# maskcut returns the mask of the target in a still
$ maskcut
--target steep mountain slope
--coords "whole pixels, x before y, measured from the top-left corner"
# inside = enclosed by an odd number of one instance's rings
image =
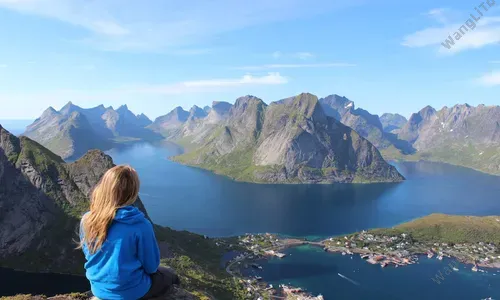
[[[210,124],[214,124],[226,119],[228,117],[232,104],[231,104],[227,102],[218,101],[214,101],[210,110],[208,114],[206,122]]]
[[[81,216],[88,209],[90,192],[106,170],[113,166],[112,158],[97,150],[91,151],[74,163],[67,164],[58,156],[39,144],[26,137],[17,138],[0,126],[0,266],[38,272],[43,271],[83,274],[84,259],[81,250],[75,250],[78,224]],[[210,294],[222,299],[234,299],[233,294],[238,287],[219,266],[220,259],[226,248],[215,245],[216,241],[191,233],[174,231],[168,228],[155,225],[155,230],[161,251],[163,263],[175,267],[183,279],[184,287],[197,295]],[[147,212],[139,198],[135,203],[147,216]]]
[[[378,116],[371,114],[365,110],[355,107],[354,103],[345,97],[342,97],[334,94],[318,100],[327,115],[336,119],[345,125],[349,126],[357,132],[363,137],[367,139],[381,150],[388,149],[405,153],[411,153],[413,150],[407,142],[399,140],[396,135],[386,132]]]
[[[142,114],[137,115],[137,125],[143,127],[144,127],[148,126],[152,124],[152,122],[145,114],[141,113]]]
[[[106,108],[102,105],[92,108],[84,109],[69,102],[58,112],[51,107],[44,112],[35,122],[28,126],[24,135],[29,137],[45,146],[65,159],[73,160],[79,157],[87,151],[95,148],[105,150],[111,148],[114,142],[118,142],[140,140],[156,140],[161,139],[160,135],[144,127],[148,125],[150,121],[145,115],[135,116],[126,106],[122,106],[115,111],[113,108]]]
[[[199,119],[203,118],[207,116],[207,114],[204,110],[199,107],[195,105],[190,109],[189,113],[189,117],[188,115],[187,121],[195,121]]]
[[[408,141],[418,150],[417,157],[422,159],[445,162],[472,168],[488,173],[500,175],[500,106],[488,106],[480,105],[476,107],[465,104],[463,105],[456,105],[450,108],[445,107],[438,111],[429,106],[423,108],[420,112],[413,114],[405,126],[401,128],[398,136]]]
[[[191,140],[195,145],[192,151],[174,158],[178,161],[208,169],[240,180],[262,182],[358,182],[399,181],[404,178],[391,166],[386,163],[373,145],[348,127],[332,118],[326,116],[315,95],[301,94],[299,96],[274,103],[268,106],[260,99],[253,96],[242,97],[237,99],[226,120],[214,128],[201,140]]]
[[[397,114],[389,113],[385,113],[380,117],[380,121],[382,124],[383,128],[385,132],[392,132],[395,130],[402,128],[408,121],[405,117],[396,113]]]
[[[89,149],[95,148],[106,149],[111,147],[111,143],[101,136],[95,134],[95,132],[85,116],[77,111],[68,112],[67,114],[62,114],[50,107],[35,122],[28,126],[24,135],[44,145],[49,149],[64,158],[73,159],[77,158],[84,154]]]
[[[155,131],[160,133],[165,136],[168,136],[177,130],[183,123],[187,121],[190,114],[189,112],[185,111],[182,107],[178,106],[171,111],[167,114],[156,118],[154,122],[148,127]]]

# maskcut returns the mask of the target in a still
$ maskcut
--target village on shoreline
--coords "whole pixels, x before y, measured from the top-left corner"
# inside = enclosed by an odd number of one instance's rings
[[[232,275],[240,278],[241,282],[246,286],[249,294],[261,295],[261,299],[279,298],[283,299],[312,300],[323,300],[322,295],[314,296],[301,288],[284,285],[274,287],[263,282],[261,277],[257,275],[250,277],[244,275],[246,269],[263,269],[256,262],[263,259],[274,257],[285,259],[286,253],[280,252],[287,248],[305,245],[320,247],[326,252],[339,253],[343,255],[351,255],[358,254],[369,263],[383,267],[391,266],[400,267],[418,263],[419,259],[424,258],[441,260],[445,257],[455,259],[460,263],[472,265],[471,272],[489,272],[485,268],[500,268],[500,250],[495,244],[486,242],[470,243],[428,243],[415,240],[410,233],[385,231],[376,232],[368,231],[363,231],[358,233],[328,238],[321,241],[310,241],[306,239],[290,238],[268,233],[262,234],[248,234],[238,237],[238,245],[245,250],[228,263],[226,270]],[[458,271],[457,267],[452,270]]]

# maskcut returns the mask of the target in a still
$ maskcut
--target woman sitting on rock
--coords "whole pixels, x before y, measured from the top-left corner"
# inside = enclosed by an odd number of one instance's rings
[[[138,176],[135,170],[129,166],[117,166],[107,171],[99,183],[92,192],[90,210],[82,218],[80,229],[80,247],[83,251],[86,259],[85,267],[87,279],[90,281],[92,292],[99,299],[148,299],[160,296],[166,293],[172,285],[179,283],[179,278],[167,268],[159,267],[160,261],[160,254],[152,224],[138,208],[133,205],[137,198],[140,184]]]

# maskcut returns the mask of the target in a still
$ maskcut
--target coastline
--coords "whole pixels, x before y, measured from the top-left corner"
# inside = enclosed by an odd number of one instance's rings
[[[259,255],[255,253],[248,255],[239,262],[246,262],[250,264],[261,259],[267,259],[278,255],[270,254],[265,254],[271,251],[278,253],[289,248],[298,247],[308,245],[321,248],[326,252],[333,253],[342,253],[342,255],[351,255],[358,254],[368,263],[381,265],[381,267],[391,266],[400,267],[418,263],[419,259],[423,259],[427,256],[430,259],[437,259],[441,260],[444,257],[455,260],[462,264],[472,266],[472,270],[482,272],[478,267],[490,269],[500,269],[500,262],[487,263],[475,261],[453,253],[448,253],[440,255],[436,253],[429,257],[429,251],[409,251],[405,257],[398,256],[397,253],[389,253],[381,251],[378,252],[367,249],[327,245],[331,238],[319,241],[309,241],[305,239],[295,238],[283,238],[278,235],[279,245],[261,250],[265,253]],[[280,259],[286,259],[284,254]],[[231,272],[227,272],[234,276]]]

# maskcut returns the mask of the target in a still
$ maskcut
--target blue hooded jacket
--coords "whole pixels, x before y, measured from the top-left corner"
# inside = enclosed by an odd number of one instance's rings
[[[133,206],[126,206],[117,210],[116,215],[108,230],[107,238],[100,250],[93,254],[89,252],[87,247],[83,245],[83,251],[87,261],[84,266],[86,270],[86,277],[90,281],[92,293],[100,299],[138,299],[144,296],[149,290],[151,286],[151,279],[149,275],[157,271],[160,261],[159,250],[151,222],[145,218],[143,213]],[[82,229],[79,234],[83,237],[84,233]]]

